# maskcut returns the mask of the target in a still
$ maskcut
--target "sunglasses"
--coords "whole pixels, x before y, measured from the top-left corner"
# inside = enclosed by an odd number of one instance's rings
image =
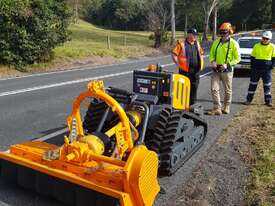
[[[268,38],[262,37],[262,39],[266,41],[271,40]]]
[[[219,33],[222,35],[228,34],[230,32],[228,31],[220,31]]]

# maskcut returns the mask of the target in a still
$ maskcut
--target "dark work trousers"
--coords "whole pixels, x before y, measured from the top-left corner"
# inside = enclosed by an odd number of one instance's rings
[[[186,72],[182,71],[184,70],[179,69],[179,74],[181,74],[189,78],[191,84],[190,95],[190,105],[192,105],[196,103],[197,99],[197,90],[199,85],[200,77],[199,72],[195,74],[190,73]]]
[[[272,70],[270,69],[260,69],[252,68],[251,71],[250,82],[248,90],[247,101],[250,102],[252,101],[256,90],[257,89],[258,81],[259,81],[261,77],[263,81],[264,95],[264,99],[267,104],[272,102],[271,90],[272,82]]]

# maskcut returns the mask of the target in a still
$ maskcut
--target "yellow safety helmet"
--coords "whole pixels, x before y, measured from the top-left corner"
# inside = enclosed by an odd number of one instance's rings
[[[232,25],[228,22],[223,23],[220,27],[219,30],[228,30],[230,34],[233,34],[233,30]]]

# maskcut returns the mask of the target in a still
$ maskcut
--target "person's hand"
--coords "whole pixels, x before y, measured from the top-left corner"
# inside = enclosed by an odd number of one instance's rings
[[[227,64],[223,64],[222,66],[225,71],[227,68]]]
[[[218,68],[217,67],[217,64],[214,60],[211,64],[214,69]]]

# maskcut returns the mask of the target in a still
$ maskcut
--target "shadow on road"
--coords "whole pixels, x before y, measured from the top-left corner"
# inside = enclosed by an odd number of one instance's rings
[[[196,100],[200,103],[201,102],[206,102],[211,103],[214,101],[207,99],[198,99]],[[244,102],[236,101],[232,101],[232,103],[230,104],[242,105],[243,103]],[[220,102],[223,104],[223,101]]]
[[[237,69],[237,67],[234,71],[234,78],[250,78],[250,69]]]
[[[48,135],[63,129],[67,127],[66,123],[65,125],[64,123],[62,126],[47,130],[39,132],[43,135]]]

